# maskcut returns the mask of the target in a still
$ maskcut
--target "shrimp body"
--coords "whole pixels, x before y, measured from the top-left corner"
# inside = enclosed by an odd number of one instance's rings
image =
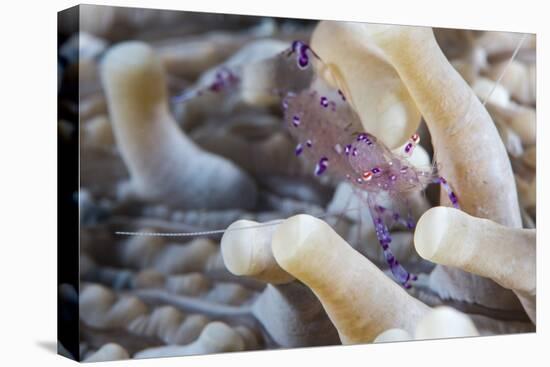
[[[446,189],[453,205],[458,208],[458,200],[445,179],[437,175],[432,167],[423,170],[412,166],[406,158],[411,153],[419,138],[417,134],[413,135],[401,154],[395,154],[373,135],[363,131],[359,117],[347,101],[344,93],[329,86],[320,78],[316,76],[315,70],[323,69],[328,70],[318,55],[307,44],[295,40],[289,48],[273,58],[265,60],[272,66],[274,84],[271,90],[265,92],[281,97],[284,116],[289,132],[296,140],[295,155],[304,157],[314,164],[312,172],[317,176],[329,175],[340,180],[348,180],[353,186],[360,199],[368,206],[385,259],[395,279],[407,288],[411,287],[411,282],[417,278],[402,267],[391,251],[390,246],[392,240],[389,229],[392,224],[397,222],[412,230],[415,225],[409,210],[405,216],[396,211],[378,204],[382,195],[389,196],[393,202],[400,202],[407,206],[407,197],[411,192],[422,191],[429,183],[439,183]],[[180,102],[197,97],[205,93],[226,93],[237,90],[240,84],[239,70],[231,70],[223,67],[218,70],[212,83],[200,89],[191,91],[176,98],[175,102]]]
[[[433,172],[419,169],[410,164],[406,157],[394,153],[373,135],[366,132],[356,132],[360,125],[359,118],[344,99],[339,100],[333,100],[314,91],[309,91],[298,94],[292,93],[285,98],[285,116],[290,134],[297,140],[296,155],[304,155],[308,159],[316,162],[314,173],[319,176],[330,169],[331,174],[339,178],[348,180],[359,189],[374,193],[381,192],[387,192],[393,195],[403,194],[423,190],[426,185],[432,181],[435,176]]]
[[[406,159],[395,154],[374,136],[366,132],[354,133],[352,127],[358,125],[358,117],[344,101],[333,101],[315,92],[308,91],[303,93],[289,95],[285,100],[285,117],[290,133],[298,142],[295,153],[315,162],[314,174],[320,176],[328,172],[340,180],[347,180],[360,192],[368,192],[365,203],[369,208],[379,242],[382,248],[385,259],[397,281],[407,288],[411,287],[410,282],[416,279],[397,260],[390,249],[391,237],[388,225],[388,221],[400,221],[404,219],[396,212],[392,212],[377,203],[376,197],[381,194],[386,193],[396,200],[411,192],[423,190],[426,179],[433,176],[431,172],[420,171],[409,163]],[[407,228],[414,228],[414,222],[409,216],[405,221]]]
[[[416,191],[422,191],[429,183],[440,183],[447,190],[452,204],[458,206],[457,198],[444,178],[438,176],[433,168],[421,169],[411,165],[407,158],[411,153],[419,139],[417,134],[413,135],[404,149],[403,154],[396,154],[370,133],[362,131],[359,117],[351,107],[343,93],[324,84],[322,80],[313,78],[314,88],[290,88],[283,100],[284,116],[290,133],[298,142],[294,153],[316,163],[313,169],[314,175],[321,176],[326,172],[340,180],[348,180],[368,207],[374,224],[377,237],[384,254],[385,259],[395,279],[408,289],[417,277],[409,273],[399,262],[392,253],[390,246],[392,240],[389,226],[395,222],[403,224],[409,229],[413,229],[415,224],[410,211],[404,216],[397,211],[382,206],[378,202],[381,195],[389,196],[394,202],[401,202],[406,204],[408,195]],[[306,71],[313,61],[322,64],[318,56],[305,44],[294,42],[291,49],[283,55],[288,58],[297,57],[293,70]]]

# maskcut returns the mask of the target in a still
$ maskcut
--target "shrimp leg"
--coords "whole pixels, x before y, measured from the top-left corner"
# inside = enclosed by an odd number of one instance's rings
[[[391,251],[390,246],[392,239],[383,215],[380,214],[376,209],[377,205],[375,201],[374,195],[369,195],[367,200],[370,211],[375,227],[377,238],[383,250],[385,259],[395,279],[406,288],[408,289],[412,287],[411,282],[416,280],[417,276],[410,273],[400,264]]]
[[[394,223],[398,223],[407,228],[411,230],[415,228],[416,224],[414,220],[409,213],[408,217],[404,218],[401,214],[396,211],[383,206],[379,204],[375,205],[375,210],[382,216],[390,219],[392,221],[388,225],[390,228]]]
[[[439,184],[444,188],[454,208],[460,209],[458,202],[458,198],[445,178],[441,176],[437,176],[434,180],[434,183]]]

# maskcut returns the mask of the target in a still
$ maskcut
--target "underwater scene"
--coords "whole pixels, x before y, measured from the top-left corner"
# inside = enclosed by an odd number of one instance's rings
[[[79,210],[79,285],[60,284],[59,302],[79,308],[77,314],[62,313],[78,325],[79,340],[65,351],[69,357],[89,362],[258,350],[482,336],[536,332],[536,42],[534,34],[176,11],[81,5],[78,28],[60,20],[58,57],[59,141],[78,150],[79,180],[73,199]]]

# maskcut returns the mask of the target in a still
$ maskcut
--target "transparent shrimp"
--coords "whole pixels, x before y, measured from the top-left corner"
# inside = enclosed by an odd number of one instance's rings
[[[439,183],[446,190],[453,206],[458,207],[458,199],[445,179],[437,175],[435,169],[425,170],[418,169],[409,163],[406,157],[410,155],[419,140],[418,134],[412,135],[401,154],[395,154],[372,134],[360,130],[359,118],[347,101],[342,91],[332,89],[319,78],[312,78],[315,88],[302,88],[296,86],[286,93],[283,102],[285,117],[290,133],[297,140],[296,155],[303,155],[314,164],[313,173],[318,176],[329,174],[350,182],[356,190],[366,192],[367,196],[364,202],[368,207],[373,221],[377,237],[387,263],[395,279],[408,289],[417,276],[411,274],[400,264],[391,251],[391,235],[389,229],[392,223],[397,222],[403,224],[409,229],[413,229],[415,225],[409,209],[407,217],[378,203],[381,196],[390,196],[391,202],[404,203],[400,206],[407,207],[407,198],[412,192],[421,191],[430,183]],[[297,64],[293,69],[304,70],[316,63],[318,68],[323,68],[322,61],[305,43],[294,42],[292,48],[282,56]]]
[[[312,163],[312,173],[317,176],[328,175],[340,180],[346,180],[352,184],[362,204],[368,206],[384,257],[396,281],[409,289],[416,276],[410,273],[400,264],[391,251],[392,238],[390,232],[391,225],[398,222],[410,230],[416,226],[409,209],[405,216],[400,211],[382,206],[380,198],[389,196],[395,206],[408,209],[407,198],[412,192],[424,190],[427,184],[438,183],[445,189],[453,206],[458,207],[458,199],[445,179],[437,175],[435,169],[421,170],[411,165],[407,159],[420,139],[417,134],[412,135],[401,154],[395,154],[373,135],[361,130],[360,118],[351,107],[342,91],[332,88],[316,75],[316,70],[326,70],[321,59],[308,45],[300,41],[294,41],[290,48],[273,58],[261,62],[272,62],[275,83],[267,93],[272,93],[280,97],[288,130],[296,140],[295,155],[303,157]],[[223,67],[216,73],[212,84],[192,91],[175,98],[174,102],[179,103],[206,93],[217,93],[234,92],[240,88],[240,70]],[[207,235],[221,233],[225,230],[198,233]],[[117,232],[121,234],[133,234],[130,232]]]

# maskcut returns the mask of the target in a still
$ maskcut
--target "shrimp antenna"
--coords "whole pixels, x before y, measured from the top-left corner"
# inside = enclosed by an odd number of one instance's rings
[[[243,227],[227,229],[220,229],[204,231],[188,232],[144,232],[122,231],[116,231],[115,235],[137,236],[160,237],[189,237],[206,236],[222,234],[226,232],[251,229],[274,226],[283,222],[285,220],[281,219],[281,220],[272,221],[267,223],[259,223],[254,225]],[[315,217],[322,219],[323,218],[334,216],[340,216],[347,212],[358,211],[362,208],[358,207],[356,208],[347,208],[341,211],[326,213]]]
[[[485,106],[488,102],[500,84],[501,81],[510,65],[514,61],[524,42],[528,35],[524,33],[513,52],[507,63],[503,69],[495,82],[493,86],[487,95],[482,101],[482,105]],[[435,165],[436,157],[436,153],[434,150],[434,167]]]
[[[483,101],[482,104],[484,106],[486,105],[490,98],[498,87],[507,70],[516,57],[524,42],[527,36],[527,34],[523,34],[522,38],[521,38],[516,47],[513,53],[508,61],[506,65],[501,72],[495,83],[490,91]]]

